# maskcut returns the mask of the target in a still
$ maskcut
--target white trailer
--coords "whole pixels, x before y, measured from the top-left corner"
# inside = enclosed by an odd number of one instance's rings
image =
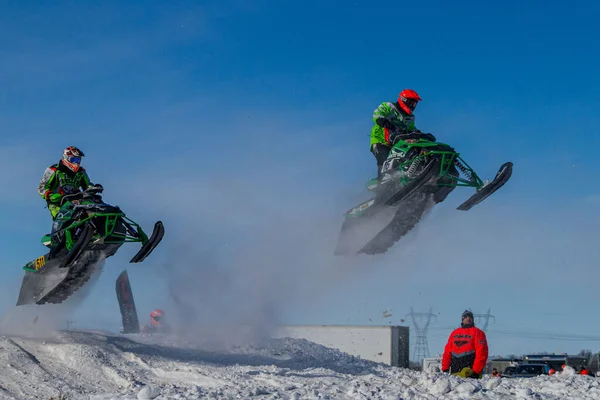
[[[282,326],[275,332],[274,337],[281,338],[286,337],[303,339],[359,357],[363,359],[405,368],[409,368],[409,328],[404,326],[355,326],[333,325],[290,325]]]

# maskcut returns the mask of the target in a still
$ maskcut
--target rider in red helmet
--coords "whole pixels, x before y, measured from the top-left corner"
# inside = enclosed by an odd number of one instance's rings
[[[165,332],[169,330],[168,326],[165,322],[165,314],[163,310],[159,309],[154,309],[150,314],[150,323],[144,326],[141,331],[145,333]]]
[[[150,320],[151,324],[157,327],[161,327],[161,320],[164,315],[164,311],[160,309],[156,309],[151,312],[150,316]]]
[[[378,171],[378,180],[381,180],[381,169],[383,164],[387,158],[396,136],[413,132],[420,132],[415,126],[415,118],[413,113],[418,103],[421,99],[417,92],[411,89],[405,89],[400,92],[397,102],[382,102],[373,113],[373,120],[374,124],[371,131],[370,149],[377,161]],[[431,139],[435,140],[432,134]]]

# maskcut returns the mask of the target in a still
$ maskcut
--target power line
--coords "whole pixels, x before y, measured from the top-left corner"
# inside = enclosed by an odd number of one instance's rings
[[[428,313],[415,313],[411,306],[411,312],[406,316],[411,318],[416,332],[417,338],[413,355],[413,360],[418,361],[430,356],[428,345],[427,336],[427,332],[432,318],[438,318],[434,313],[433,315],[431,307]],[[426,318],[424,325],[419,324],[419,318]]]
[[[481,327],[482,331],[486,332],[488,327],[489,321],[492,318],[495,324],[495,316],[491,315],[490,312],[490,308],[488,308],[488,310],[486,314],[474,314],[474,318],[478,324],[476,325],[480,325],[480,320],[485,318],[485,322],[482,328]]]
[[[594,342],[600,342],[600,336],[594,335],[587,335],[562,332],[537,331],[520,328],[509,328],[511,327],[502,329],[494,328],[488,333],[496,337],[500,336],[517,337],[527,339],[559,340],[565,341]],[[454,329],[454,326],[446,325],[448,326],[438,326],[432,327],[429,329],[436,331],[446,331]]]

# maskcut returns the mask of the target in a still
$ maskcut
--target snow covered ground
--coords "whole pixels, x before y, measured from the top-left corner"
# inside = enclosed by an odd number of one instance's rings
[[[544,376],[528,379],[500,379],[487,377],[481,380],[466,380],[439,373],[416,372],[366,361],[304,340],[292,339],[270,339],[260,344],[226,347],[168,336],[154,335],[120,335],[97,331],[57,331],[41,339],[21,336],[0,336],[0,399],[205,399],[471,399],[600,399],[600,379],[575,375],[572,370],[552,377]]]

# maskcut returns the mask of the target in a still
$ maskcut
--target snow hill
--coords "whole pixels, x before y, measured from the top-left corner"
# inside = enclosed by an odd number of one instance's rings
[[[215,348],[207,344],[182,343],[182,339],[160,335],[121,335],[98,331],[57,331],[43,339],[18,336],[0,336],[0,399],[103,399],[383,399],[503,399],[507,398],[564,399],[600,399],[600,379],[575,375],[571,369],[552,377],[545,376],[529,379],[501,379],[485,377],[481,380],[466,380],[439,373],[417,372],[358,359],[347,354],[303,340],[293,339],[271,339],[261,344]]]

